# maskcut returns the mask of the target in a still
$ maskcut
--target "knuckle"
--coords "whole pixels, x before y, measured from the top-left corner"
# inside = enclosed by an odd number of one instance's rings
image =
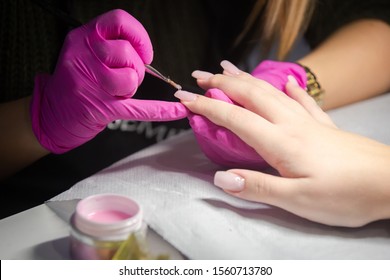
[[[257,97],[258,99],[259,93],[259,89],[256,87],[249,87],[246,92],[247,98],[250,100],[256,100]]]
[[[257,77],[252,77],[255,79],[257,87],[258,87],[265,91],[275,90],[275,87],[270,84],[269,82]]]
[[[251,81],[256,78],[257,77],[255,77],[248,73],[244,72],[243,72],[241,73],[237,76],[237,77],[242,80],[245,81]]]
[[[256,196],[256,197],[260,197],[263,199],[271,196],[272,194],[272,189],[270,186],[270,184],[268,184],[266,176],[258,176],[253,182],[253,190]]]
[[[243,120],[244,122],[242,115],[242,109],[237,106],[230,106],[226,113],[225,117],[225,121],[227,122],[238,123],[242,123]]]
[[[116,9],[112,11],[110,16],[112,21],[118,24],[122,23],[122,21],[126,20],[127,17],[128,19],[129,14],[125,11],[121,9]]]
[[[66,35],[66,36],[64,44],[71,44],[79,40],[80,40],[80,35],[79,28],[77,28],[72,30]]]

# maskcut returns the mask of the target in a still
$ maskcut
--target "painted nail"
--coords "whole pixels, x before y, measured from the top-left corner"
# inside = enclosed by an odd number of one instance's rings
[[[229,172],[222,171],[218,171],[215,173],[214,180],[214,184],[219,187],[225,190],[236,192],[242,191],[244,189],[245,183],[245,179],[233,173]]]
[[[226,60],[223,60],[220,64],[225,71],[232,75],[239,75],[241,71],[235,65],[230,62]]]
[[[175,92],[174,96],[182,101],[194,101],[197,97],[197,95],[187,91],[179,90]]]
[[[288,75],[287,77],[289,82],[293,85],[295,86],[299,86],[299,85],[295,77],[291,75]]]
[[[192,72],[192,77],[196,78],[197,79],[204,80],[208,80],[211,76],[212,78],[213,74],[209,72],[197,70],[196,70]]]

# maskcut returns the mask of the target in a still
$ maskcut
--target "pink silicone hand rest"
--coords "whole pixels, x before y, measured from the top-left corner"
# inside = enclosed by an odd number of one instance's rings
[[[220,165],[239,168],[240,167],[251,168],[255,167],[259,168],[266,167],[267,163],[262,158],[255,150],[244,142],[237,136],[229,130],[223,127],[216,125],[203,116],[197,115],[190,112],[188,117],[198,143],[200,146],[204,154],[212,161]],[[206,96],[224,101],[232,104],[236,104],[219,89],[211,89],[206,92]]]
[[[153,58],[153,50],[151,42],[145,29],[137,20],[123,10],[114,10],[100,16],[89,23],[70,32],[67,36],[63,46],[53,75],[36,75],[34,91],[30,110],[33,130],[38,140],[44,148],[54,153],[62,153],[72,149],[90,140],[103,130],[108,123],[118,119],[124,119],[144,121],[166,121],[179,119],[187,116],[187,109],[179,102],[169,102],[131,99],[144,78],[145,72],[145,64],[150,64]]]
[[[255,77],[265,81],[272,85],[281,91],[285,92],[285,86],[288,80],[288,74],[294,77],[302,88],[306,88],[307,79],[305,70],[299,65],[295,63],[287,62],[281,62],[269,60],[264,60],[252,71],[251,75]]]
[[[257,169],[269,166],[265,161],[253,148],[249,146],[238,137],[230,131],[211,122],[206,118],[202,116],[189,113],[190,124],[193,130],[198,143],[204,153],[209,159],[218,164],[223,166],[237,168],[252,168]],[[280,90],[285,92],[285,86],[288,80],[287,76],[290,75],[294,76],[302,88],[306,88],[306,74],[303,68],[297,64],[285,62],[277,62],[267,60],[258,65],[252,73],[252,75],[269,83]],[[231,100],[221,91],[217,89],[211,89],[207,91],[206,96],[224,101],[232,104],[236,104]]]

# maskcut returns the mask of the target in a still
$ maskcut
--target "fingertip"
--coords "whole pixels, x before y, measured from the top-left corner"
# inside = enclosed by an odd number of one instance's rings
[[[215,173],[214,180],[214,184],[219,187],[226,191],[235,192],[239,192],[245,189],[245,179],[242,177],[232,172],[228,171],[218,171]]]
[[[293,86],[297,86],[297,87],[299,86],[298,82],[294,76],[290,75],[288,75],[287,78],[288,78],[288,82]]]
[[[222,60],[220,64],[223,69],[224,69],[224,73],[229,74],[235,76],[240,74],[241,72],[241,70],[236,66],[234,64],[227,60]]]
[[[266,173],[251,170],[237,169],[233,169],[228,171],[243,179],[244,185],[240,191],[235,190],[231,188],[225,190],[233,195],[243,199],[253,201],[270,204],[281,207],[283,207],[287,199],[294,197],[294,193],[297,189],[295,188],[296,184],[290,179],[281,177]]]
[[[143,47],[139,47],[138,46],[137,51],[142,60],[144,64],[151,64],[153,60],[154,54],[153,46],[150,44],[144,44]]]
[[[193,93],[183,90],[179,90],[174,93],[174,95],[175,97],[182,101],[187,102],[191,102],[196,100],[197,99],[197,95]]]
[[[288,78],[288,82],[286,84],[286,91],[287,95],[291,97],[296,100],[296,97],[304,95],[305,97],[307,94],[307,93],[299,84],[295,77],[294,77],[290,75],[286,78]]]
[[[213,76],[213,74],[209,72],[198,70],[196,70],[192,72],[191,76],[196,79],[199,80],[207,80]]]

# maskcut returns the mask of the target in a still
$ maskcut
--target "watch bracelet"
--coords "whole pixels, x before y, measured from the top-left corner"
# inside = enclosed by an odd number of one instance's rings
[[[324,90],[322,89],[320,84],[317,79],[316,75],[312,72],[310,68],[306,66],[296,62],[296,63],[304,69],[306,73],[307,80],[306,91],[316,102],[319,106],[321,106],[323,102]]]

